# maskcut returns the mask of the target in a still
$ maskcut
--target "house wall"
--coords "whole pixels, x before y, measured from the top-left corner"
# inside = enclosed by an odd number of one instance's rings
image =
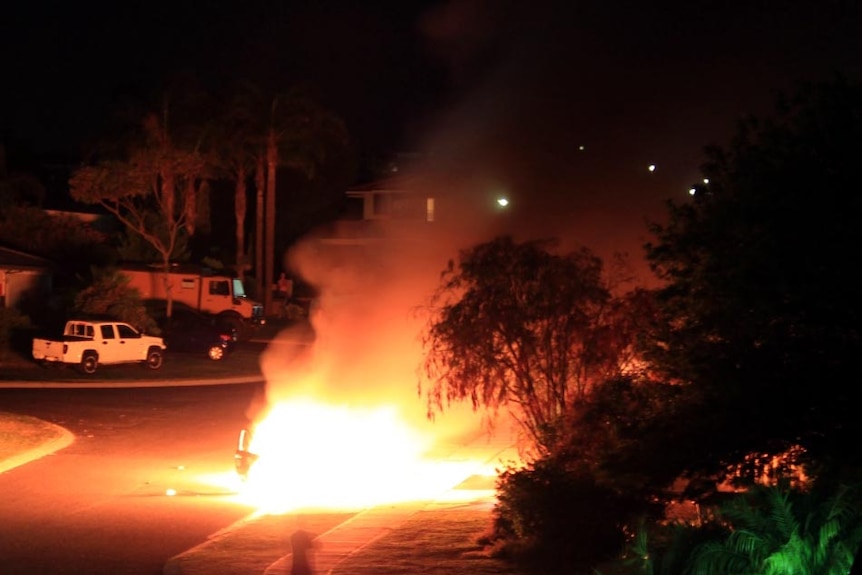
[[[47,297],[51,292],[52,283],[50,275],[46,271],[36,270],[22,270],[0,269],[0,307],[7,308],[17,308],[26,297]]]

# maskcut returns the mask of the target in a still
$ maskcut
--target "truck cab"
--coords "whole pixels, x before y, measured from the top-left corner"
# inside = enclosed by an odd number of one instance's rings
[[[229,311],[233,312],[244,318],[250,318],[250,323],[259,325],[265,323],[263,307],[260,303],[250,300],[246,295],[243,284],[239,279],[219,276],[213,277],[202,277],[203,287],[201,294],[200,311],[216,315]]]

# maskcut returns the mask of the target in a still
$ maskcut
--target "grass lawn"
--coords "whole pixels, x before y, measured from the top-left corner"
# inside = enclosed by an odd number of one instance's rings
[[[384,573],[388,575],[528,575],[516,566],[490,557],[477,543],[478,538],[489,530],[491,518],[490,511],[486,506],[465,506],[456,508],[424,510],[416,514],[403,524],[385,536],[375,541],[349,557],[332,571],[332,575],[374,575]]]
[[[28,451],[44,443],[60,438],[62,434],[60,428],[47,422],[32,417],[4,412],[0,411],[0,461],[12,456]]]
[[[179,557],[172,559],[170,572],[186,575],[243,575],[263,573],[265,569],[289,552],[288,538],[294,527],[295,515],[264,515],[247,521],[240,527],[231,530],[225,535],[211,539],[201,546]],[[303,527],[314,533],[326,532],[348,518],[352,514],[327,514],[309,518]]]
[[[240,342],[234,351],[221,361],[214,361],[196,354],[166,352],[163,366],[158,370],[151,370],[140,364],[101,365],[95,374],[86,375],[77,370],[76,366],[59,364],[40,365],[31,358],[22,354],[7,351],[0,358],[0,380],[13,381],[68,381],[72,382],[87,381],[126,381],[164,379],[220,378],[235,377],[256,377],[261,375],[259,359],[266,344],[262,342]]]
[[[487,506],[468,506],[420,511],[385,535],[353,553],[331,571],[331,575],[530,575],[527,571],[488,556],[475,541],[489,528],[490,512]],[[174,572],[190,575],[245,575],[249,573],[262,573],[265,568],[290,552],[288,537],[294,527],[294,515],[264,515],[171,561]],[[322,514],[309,516],[304,521],[303,528],[313,533],[323,533],[347,519],[350,515]]]

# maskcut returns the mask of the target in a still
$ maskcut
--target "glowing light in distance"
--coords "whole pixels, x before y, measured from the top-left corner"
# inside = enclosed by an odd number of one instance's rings
[[[509,204],[509,200],[505,197],[499,197],[496,201],[497,205],[500,207],[507,207]]]
[[[696,188],[693,187],[689,189],[689,195],[694,196],[696,193]]]
[[[703,181],[704,184],[709,184],[709,180],[708,178],[704,178]]]
[[[656,165],[654,164],[650,164],[648,167],[648,171],[650,172],[654,172],[656,169]]]

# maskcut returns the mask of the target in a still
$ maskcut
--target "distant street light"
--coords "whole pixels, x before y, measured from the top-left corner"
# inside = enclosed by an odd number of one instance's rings
[[[499,207],[507,207],[509,203],[509,200],[505,197],[499,197],[496,201]]]

